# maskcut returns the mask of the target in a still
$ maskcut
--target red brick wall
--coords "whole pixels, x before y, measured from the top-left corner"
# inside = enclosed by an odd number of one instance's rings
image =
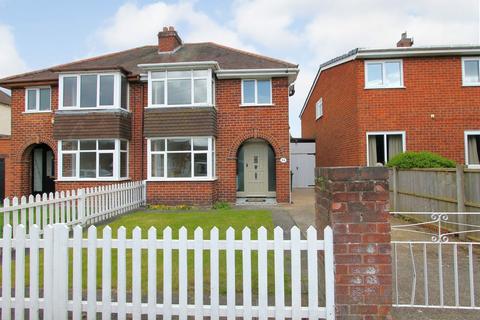
[[[4,159],[5,163],[5,189],[7,186],[9,181],[13,180],[13,176],[10,170],[11,162],[10,154],[11,150],[11,139],[9,138],[0,138],[0,159]],[[5,194],[8,195],[7,190],[5,190]],[[1,202],[4,199],[0,199]],[[0,181],[0,183],[4,183],[2,182]]]
[[[464,150],[464,130],[480,130],[480,87],[462,87],[462,70],[461,57],[438,57],[434,58],[403,58],[404,80],[405,89],[369,90],[363,90],[364,76],[363,61],[358,61],[359,66],[357,77],[359,119],[362,139],[359,140],[360,165],[366,164],[366,131],[390,131],[399,130],[406,131],[406,147],[408,151],[431,151],[461,163],[465,163]],[[432,114],[436,115],[434,119],[430,118]]]
[[[289,202],[289,161],[283,164],[278,160],[283,157],[289,159],[288,89],[288,82],[286,78],[278,78],[272,80],[273,106],[255,107],[240,107],[241,95],[241,80],[219,80],[216,84],[216,103],[218,110],[218,134],[216,142],[216,159],[218,182],[148,182],[148,199],[152,202],[204,204],[218,200],[236,201],[236,153],[240,145],[245,141],[252,138],[263,139],[272,145],[276,156],[276,181],[277,201],[282,202]],[[53,113],[24,114],[24,89],[14,89],[12,93],[12,119],[13,123],[12,144],[19,146],[11,154],[12,161],[11,172],[17,177],[7,187],[7,195],[31,194],[31,145],[39,143],[47,143],[55,152],[55,172],[57,160],[57,142],[53,140]],[[130,110],[132,114],[132,128],[133,136],[129,146],[129,175],[132,180],[142,180],[147,178],[147,142],[143,135],[143,119],[148,97],[147,84],[140,82],[130,82]],[[111,182],[60,182],[56,181],[56,190],[68,190],[83,187],[90,187],[104,185]],[[58,109],[58,87],[52,87],[52,109]]]
[[[358,164],[359,158],[357,146],[359,137],[358,124],[358,117],[356,105],[356,80],[355,75],[357,67],[353,61],[339,66],[325,70],[321,74],[307,104],[305,111],[302,116],[302,138],[316,138],[316,166],[346,166]],[[316,103],[321,97],[323,101],[323,116],[315,121],[316,113]]]
[[[218,110],[218,134],[216,144],[217,160],[218,194],[219,200],[236,201],[236,157],[239,146],[248,139],[257,138],[265,140],[273,147],[276,158],[276,189],[278,202],[289,202],[290,195],[289,178],[290,180],[289,147],[288,96],[288,78],[273,78],[272,83],[272,90],[273,106],[251,107],[241,107],[241,80],[221,80],[216,82],[216,103]],[[289,161],[282,163],[278,160],[283,156]]]
[[[406,151],[431,151],[452,159],[460,163],[465,163],[464,130],[480,130],[480,87],[462,87],[462,72],[461,57],[432,57],[418,58],[403,58],[404,80],[405,89],[384,89],[366,90],[364,78],[364,60],[357,60],[323,71],[302,118],[302,136],[309,137],[316,133],[317,141],[317,166],[366,165],[366,131],[406,131]],[[315,103],[320,95],[324,95],[324,117],[315,123]]]

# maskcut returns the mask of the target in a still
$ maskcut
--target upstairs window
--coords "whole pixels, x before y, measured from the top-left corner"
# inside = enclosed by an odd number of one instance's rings
[[[25,96],[25,112],[46,112],[51,111],[51,90],[48,86],[44,88],[27,88]]]
[[[190,70],[186,71],[153,71],[149,72],[149,107],[164,107],[169,106],[173,107],[180,106],[201,106],[212,105],[212,79],[211,70]]]
[[[82,109],[105,108],[120,108],[127,109],[128,83],[125,77],[116,72],[112,74],[95,74],[63,75],[60,76],[60,109],[69,109],[78,108]]]
[[[387,164],[389,160],[393,158],[396,155],[405,151],[405,132],[375,132],[373,133],[367,133],[367,158],[368,166],[379,166]]]
[[[465,58],[463,59],[462,60],[462,64],[463,84],[465,86],[480,86],[480,58]]]
[[[465,134],[465,153],[466,165],[472,168],[480,168],[480,131],[466,131]]]
[[[384,61],[365,61],[365,89],[386,88],[399,88],[403,87],[403,65],[402,60],[388,60]]]
[[[242,105],[272,105],[272,91],[271,80],[245,79],[247,80],[242,80]]]
[[[316,106],[316,119],[318,119],[323,116],[323,98],[321,98],[317,101]]]

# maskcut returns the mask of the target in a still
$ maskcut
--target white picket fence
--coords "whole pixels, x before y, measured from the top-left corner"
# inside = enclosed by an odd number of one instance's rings
[[[142,238],[140,227],[135,228],[131,239],[126,239],[126,228],[119,228],[117,238],[112,240],[112,229],[104,227],[102,238],[97,238],[97,230],[94,225],[88,228],[88,238],[84,239],[82,226],[73,226],[73,237],[69,237],[69,228],[64,224],[46,225],[43,239],[37,226],[32,226],[29,238],[23,225],[16,226],[16,237],[12,237],[12,226],[4,227],[4,237],[0,242],[2,249],[2,296],[0,300],[2,319],[24,319],[28,315],[30,319],[84,319],[96,319],[101,314],[102,319],[111,319],[113,314],[119,319],[148,317],[155,320],[159,314],[165,319],[176,317],[186,320],[190,315],[200,320],[207,316],[211,319],[242,317],[246,319],[258,318],[293,319],[334,319],[334,277],[332,229],[325,228],[324,240],[317,240],[317,231],[312,227],[307,231],[307,240],[302,240],[299,229],[295,227],[291,230],[291,240],[284,240],[284,231],[280,228],[275,228],[273,240],[267,239],[267,230],[263,227],[258,230],[258,240],[252,240],[250,229],[246,228],[242,231],[242,240],[235,240],[235,231],[231,228],[226,231],[226,240],[219,240],[219,231],[216,227],[211,230],[209,240],[205,240],[202,228],[195,229],[194,239],[188,239],[186,228],[180,228],[178,239],[172,239],[172,228],[163,229],[163,238],[158,240],[156,228],[148,229],[148,238]],[[319,306],[319,272],[325,272],[326,306]],[[194,290],[189,289],[188,268],[188,255],[193,253],[194,261]],[[274,264],[274,295],[269,301],[268,266]],[[178,291],[172,290],[173,278],[172,260],[178,256]],[[117,289],[112,291],[112,257],[116,253]],[[97,291],[97,255],[101,250],[101,290]],[[258,268],[258,291],[252,290],[252,266]],[[221,281],[226,282],[226,303],[222,303],[219,289]],[[302,281],[307,278],[308,301],[302,301]],[[242,291],[236,289],[237,268],[241,268]],[[86,289],[82,284],[82,268],[87,265]],[[158,268],[163,276],[163,287],[157,285]],[[132,286],[127,288],[126,275],[131,270]],[[156,263],[158,252],[163,253],[163,266]],[[210,272],[208,280],[203,278],[207,260]],[[220,279],[219,270],[226,267],[226,279]],[[285,284],[286,268],[291,274],[291,282]],[[286,299],[286,285],[291,287],[291,299]],[[25,271],[26,251],[29,255],[29,270]],[[142,288],[142,277],[147,277],[148,288]],[[306,270],[301,258],[303,252],[307,255]],[[82,249],[87,251],[87,261],[82,261]],[[39,277],[43,277],[44,288],[40,287]],[[28,288],[25,281],[28,272],[30,281]],[[12,269],[12,254],[13,250],[15,262]],[[319,268],[319,262],[323,260],[325,265]],[[146,272],[142,272],[142,266],[148,266]],[[242,264],[238,264],[238,259],[241,253]],[[126,259],[127,253],[131,253],[131,259]],[[254,257],[258,259],[258,263],[252,263]],[[203,257],[209,252],[209,260]],[[318,259],[322,251],[324,259]],[[44,267],[40,273],[40,261]],[[12,272],[15,280],[12,287]],[[73,280],[69,284],[69,273]]]
[[[146,204],[146,185],[144,181],[139,181],[98,187],[58,192],[34,196],[30,195],[28,198],[24,196],[19,199],[16,196],[12,199],[6,198],[0,211],[3,215],[4,225],[12,224],[14,231],[17,225],[21,224],[25,226],[28,235],[32,226],[37,225],[42,233],[47,224],[64,223],[69,226],[90,224],[102,221],[138,208]]]

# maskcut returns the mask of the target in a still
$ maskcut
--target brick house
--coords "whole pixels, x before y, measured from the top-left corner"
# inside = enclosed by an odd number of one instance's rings
[[[233,202],[240,198],[274,198],[279,202],[288,202],[290,198],[289,183],[289,125],[288,121],[289,95],[298,72],[298,65],[212,43],[184,43],[172,26],[158,33],[158,45],[145,46],[61,65],[0,80],[0,85],[12,90],[12,149],[7,170],[15,177],[6,184],[6,195],[17,195],[74,189],[82,187],[103,185],[128,180],[147,180],[147,198],[150,203],[186,203],[206,205],[219,200]]]
[[[480,46],[413,47],[413,41],[403,34],[396,48],[380,49],[356,49],[321,65],[301,112],[302,138],[316,138],[316,166],[348,166],[384,164],[397,153],[405,151],[430,151],[473,167],[479,167],[480,135]]]

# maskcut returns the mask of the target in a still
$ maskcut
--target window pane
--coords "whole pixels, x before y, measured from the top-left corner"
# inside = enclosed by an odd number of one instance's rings
[[[468,61],[468,60],[463,63],[465,63],[464,67],[465,71],[465,81],[469,83],[476,83],[480,82],[479,67],[479,61]]]
[[[66,151],[71,150],[78,150],[78,141],[62,141],[62,150]]]
[[[62,159],[62,176],[65,177],[76,177],[76,154],[63,154]]]
[[[77,77],[64,77],[63,80],[63,106],[66,107],[76,106],[77,96]]]
[[[241,146],[238,152],[237,159],[237,192],[243,192],[244,190],[244,180],[245,180],[244,176],[245,172],[244,163],[244,146]]]
[[[197,177],[203,177],[207,176],[207,166],[208,168],[207,159],[207,155],[206,153],[203,153],[199,154],[195,154],[194,157],[194,176]]]
[[[371,86],[378,86],[383,84],[382,65],[381,63],[370,63],[372,64],[367,64],[367,84]]]
[[[403,152],[403,142],[402,135],[387,135],[387,162],[395,156]]]
[[[151,78],[154,79],[164,79],[165,77],[165,72],[152,72],[151,74]]]
[[[151,173],[152,177],[164,177],[164,155],[162,154],[152,154],[151,171]]]
[[[151,143],[151,151],[165,151],[165,142],[162,138],[161,140],[152,140]]]
[[[467,145],[468,159],[468,164],[471,165],[479,165],[480,163],[480,135],[469,135],[467,140],[468,146]]]
[[[39,110],[43,111],[48,110],[50,110],[50,89],[48,88],[42,88],[44,89],[40,89],[40,101]]]
[[[81,89],[80,102],[80,106],[85,108],[90,107],[97,107],[97,75],[81,75]]]
[[[94,152],[81,152],[80,155],[80,178],[95,178],[96,176],[96,153]]]
[[[99,176],[102,177],[113,177],[113,153],[100,153],[99,156]]]
[[[80,141],[80,150],[96,150],[96,140],[82,140],[84,141]]]
[[[126,178],[128,174],[128,153],[126,152],[121,152],[120,157],[120,177],[122,178]]]
[[[115,150],[115,141],[113,140],[99,140],[98,143],[99,150]]]
[[[197,139],[193,139],[194,149],[195,150],[208,150],[208,138],[195,138]]]
[[[276,164],[275,155],[272,147],[268,145],[268,188],[269,192],[275,192],[276,190]]]
[[[169,71],[168,74],[168,78],[191,78],[191,71]]]
[[[196,77],[207,77],[208,75],[208,70],[194,70],[193,72],[193,76]]]
[[[164,96],[164,81],[153,81],[152,84],[152,104],[156,105],[157,104],[164,104],[165,99]]]
[[[121,77],[121,103],[120,107],[124,109],[128,109],[128,82],[126,78],[127,77]]]
[[[167,150],[170,151],[190,151],[191,149],[191,140],[189,139],[167,139]]]
[[[386,77],[385,81],[386,81],[385,85],[388,86],[400,86],[401,84],[401,76],[400,63],[398,62],[387,62],[389,63],[385,63],[385,67]]]
[[[191,177],[191,153],[171,153],[167,155],[167,177]]]
[[[34,89],[27,91],[28,98],[27,107],[28,110],[36,110],[36,92],[38,92]]]
[[[128,142],[124,140],[122,140],[120,141],[121,149],[121,150],[126,151],[128,150]]]
[[[270,80],[259,80],[258,82],[257,80],[257,85],[258,103],[261,104],[266,104],[271,103],[271,84]]]
[[[169,80],[167,85],[168,93],[168,105],[172,105],[191,104],[191,80],[190,79],[186,80]]]
[[[205,79],[196,79],[198,80],[194,80],[194,103],[206,103],[207,101],[207,80]]]
[[[253,80],[244,80],[243,83],[243,103],[255,103],[255,81]]]
[[[100,105],[105,106],[112,106],[114,103],[114,76],[112,75],[104,75],[100,76]]]

